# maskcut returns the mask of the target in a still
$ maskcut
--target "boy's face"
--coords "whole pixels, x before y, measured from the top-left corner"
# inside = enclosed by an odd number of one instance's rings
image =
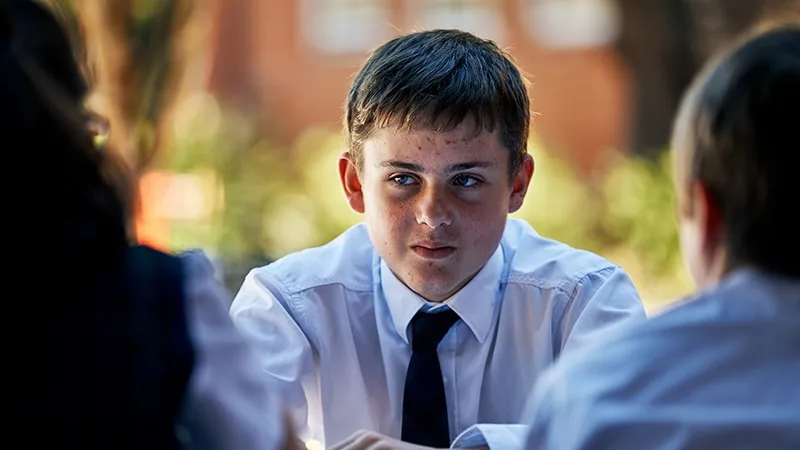
[[[509,182],[509,152],[501,143],[497,131],[477,133],[474,125],[468,120],[451,131],[441,132],[424,129],[402,130],[387,128],[376,130],[363,146],[363,168],[359,174],[353,162],[345,157],[340,162],[340,174],[351,207],[358,212],[364,213],[370,236],[378,252],[397,277],[416,293],[431,301],[444,301],[466,284],[485,264],[498,246],[504,230],[508,213],[518,210],[522,204],[533,170],[533,159],[527,154],[520,172]]]

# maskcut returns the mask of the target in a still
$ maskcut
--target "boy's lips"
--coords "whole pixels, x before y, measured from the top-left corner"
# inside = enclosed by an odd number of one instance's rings
[[[411,249],[419,256],[424,259],[437,260],[445,259],[455,253],[456,249],[455,247],[437,243],[421,243],[411,246]]]

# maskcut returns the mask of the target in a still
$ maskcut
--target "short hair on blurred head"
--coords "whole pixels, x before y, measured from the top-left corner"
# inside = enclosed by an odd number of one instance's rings
[[[800,164],[800,23],[783,23],[746,36],[706,65],[684,97],[677,119],[673,138],[675,147],[685,150],[686,174],[679,187],[685,189],[693,181],[698,181],[704,186],[721,212],[724,238],[730,265],[752,265],[776,273],[800,277],[800,262],[796,259],[800,251],[800,221],[796,213],[799,191],[797,179]]]

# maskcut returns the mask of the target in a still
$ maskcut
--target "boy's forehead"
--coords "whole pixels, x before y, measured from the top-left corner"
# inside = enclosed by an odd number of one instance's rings
[[[430,165],[438,163],[450,163],[464,161],[479,161],[493,166],[507,163],[508,153],[502,145],[496,131],[481,129],[457,127],[451,130],[441,131],[429,128],[418,128],[386,127],[377,130],[364,142],[364,157],[374,165],[381,166],[386,160],[399,159],[413,160],[423,165]]]
[[[491,131],[494,127],[494,118],[490,112],[479,110],[475,108],[447,108],[441,109],[435,102],[428,105],[407,105],[399,110],[391,110],[376,114],[378,119],[376,129],[393,128],[397,131],[439,131],[443,132],[457,130],[472,131],[476,136],[486,129]]]
[[[434,146],[442,148],[450,148],[481,147],[500,143],[499,135],[495,131],[484,128],[478,128],[471,125],[460,125],[454,128],[442,130],[429,127],[418,126],[413,128],[392,126],[376,129],[366,141],[390,148],[404,148],[409,145],[416,146]]]

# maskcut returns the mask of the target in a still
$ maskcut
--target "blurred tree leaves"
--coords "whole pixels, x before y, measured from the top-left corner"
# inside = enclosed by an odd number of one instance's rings
[[[87,58],[90,62],[96,94],[93,98],[93,105],[100,114],[108,118],[111,126],[109,141],[111,148],[120,153],[136,174],[141,174],[148,168],[162,149],[169,146],[170,112],[179,90],[180,81],[186,61],[186,48],[182,46],[181,35],[187,27],[195,8],[193,0],[120,0],[108,1],[86,0],[72,0],[59,2],[74,12],[86,47]]]
[[[619,155],[609,166],[609,171],[599,179],[592,181],[583,180],[564,162],[540,147],[532,145],[537,167],[526,202],[516,216],[527,220],[543,235],[610,257],[624,266],[635,265],[627,268],[655,278],[683,276],[676,221],[674,215],[670,154],[664,151],[657,160]],[[616,260],[623,257],[625,262]]]

